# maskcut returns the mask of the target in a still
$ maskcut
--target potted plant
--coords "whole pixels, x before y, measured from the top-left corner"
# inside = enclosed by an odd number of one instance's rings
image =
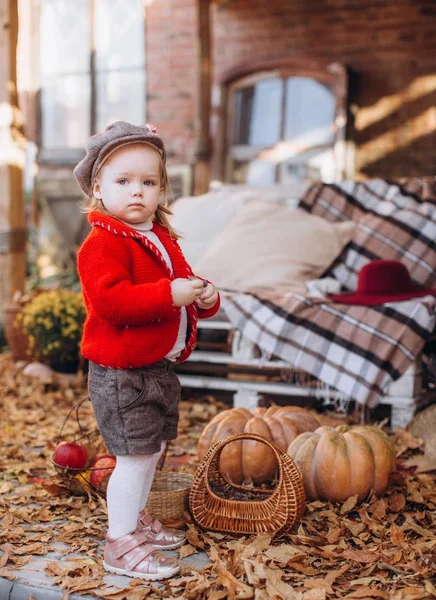
[[[72,290],[62,289],[42,291],[24,306],[17,319],[23,330],[29,336],[29,350],[42,362],[47,364],[56,371],[71,373],[77,372],[80,360],[80,343],[85,315],[85,309],[81,294]]]

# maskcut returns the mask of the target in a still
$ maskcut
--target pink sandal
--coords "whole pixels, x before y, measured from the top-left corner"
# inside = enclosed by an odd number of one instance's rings
[[[121,575],[148,580],[158,580],[168,578],[177,574],[181,568],[176,559],[167,557],[155,549],[151,544],[147,543],[147,534],[137,531],[117,539],[111,539],[106,533],[106,544],[103,565],[106,571]]]
[[[157,519],[153,520],[151,516],[148,512],[141,511],[138,517],[137,527],[136,531],[147,536],[147,543],[151,544],[155,549],[166,550],[170,550],[178,548],[186,542],[186,537],[184,532],[180,530],[164,527]]]

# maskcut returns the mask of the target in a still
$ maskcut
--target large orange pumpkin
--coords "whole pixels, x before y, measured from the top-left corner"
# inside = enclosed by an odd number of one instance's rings
[[[285,407],[274,406],[267,409],[258,407],[253,413],[243,408],[228,409],[215,416],[205,428],[199,440],[198,447],[198,454],[200,461],[207,450],[212,444],[229,436],[244,432],[249,433],[255,433],[270,441],[274,442],[285,453],[289,445],[301,433],[305,431],[314,431],[320,425],[316,418],[304,409],[289,406]],[[273,479],[277,469],[277,463],[274,453],[264,444],[250,440],[245,440],[228,444],[222,452],[220,462],[220,470],[224,477],[235,484],[250,483],[259,484]]]
[[[302,433],[289,446],[288,453],[301,470],[306,494],[309,500],[319,499],[343,502],[348,498],[357,494],[359,502],[364,500],[372,489],[379,497],[388,489],[390,473],[395,470],[396,461],[394,448],[388,436],[381,430],[372,426],[360,426],[354,427],[340,426],[336,428],[324,426],[313,432]]]

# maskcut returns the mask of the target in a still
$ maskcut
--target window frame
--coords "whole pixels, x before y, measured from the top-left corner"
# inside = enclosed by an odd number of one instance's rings
[[[347,177],[347,154],[346,150],[348,115],[348,72],[345,66],[339,63],[326,62],[302,58],[298,59],[287,59],[273,62],[264,61],[232,69],[222,77],[220,82],[221,92],[221,113],[223,117],[221,125],[218,166],[218,177],[227,182],[232,182],[233,163],[238,160],[242,161],[254,159],[262,151],[272,146],[256,146],[232,145],[234,123],[233,104],[233,94],[236,90],[256,84],[260,81],[276,77],[285,81],[290,77],[309,77],[327,86],[332,92],[336,100],[334,120],[336,127],[334,143],[324,146],[333,149],[335,156],[335,179],[339,180]],[[286,90],[282,95],[282,116],[286,99]],[[284,120],[282,118],[281,127],[281,138],[283,139]]]
[[[38,149],[36,159],[39,164],[51,167],[60,167],[73,166],[85,156],[85,148],[72,148],[50,149],[44,147],[43,132],[43,118],[44,120],[42,101],[43,79],[40,64],[40,53],[39,49],[40,41],[41,7],[41,0],[37,0],[35,4],[34,16],[38,31],[35,41],[35,57],[37,77],[39,84],[36,96],[36,142]],[[97,113],[97,79],[95,33],[95,0],[88,0],[88,17],[90,21],[89,44],[89,76],[90,94],[89,107],[90,115],[88,137],[96,133]],[[143,120],[146,121],[147,103],[147,77],[144,81],[144,109]],[[145,14],[145,5],[142,3],[142,20],[144,31],[144,36],[146,35]],[[143,69],[146,70],[146,41],[144,38],[144,60]]]

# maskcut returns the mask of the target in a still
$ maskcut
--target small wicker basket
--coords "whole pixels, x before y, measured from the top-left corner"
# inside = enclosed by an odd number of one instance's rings
[[[176,525],[185,522],[185,511],[188,510],[188,502],[189,494],[193,479],[193,475],[186,473],[182,473],[167,471],[160,471],[156,470],[152,486],[147,503],[147,508],[151,514],[165,525]]]
[[[91,460],[98,455],[109,456],[99,431],[97,427],[90,429],[87,428],[86,423],[81,417],[81,410],[85,404],[90,403],[89,397],[86,395],[79,400],[76,404],[72,406],[64,420],[60,431],[55,441],[57,444],[61,442],[74,442],[79,444],[85,446]],[[57,464],[52,456],[51,462],[59,477],[59,481],[68,491],[74,495],[86,495],[93,493],[104,498],[106,494],[107,481],[115,466],[108,466],[95,468],[89,465],[88,467],[80,469],[62,466]],[[99,479],[104,479],[103,486],[95,487],[92,483],[92,473],[97,473]],[[75,419],[76,430],[64,435],[64,430],[69,423]],[[75,418],[72,416],[75,412]]]
[[[182,527],[186,521],[185,512],[188,508],[188,497],[193,478],[192,474],[166,471],[162,470],[167,456],[169,441],[167,443],[157,465],[151,490],[147,504],[147,508],[153,517],[158,519],[165,525]],[[86,467],[82,469],[66,468],[56,464],[52,457],[52,463],[58,474],[61,482],[73,495],[87,495],[92,493],[106,499],[106,491],[108,480],[115,466]],[[64,421],[56,442],[67,441],[63,433],[66,426],[73,418],[75,412],[76,430],[72,435],[72,441],[86,445],[88,450],[93,454],[108,455],[99,431],[96,427],[89,432],[82,424],[80,411],[84,404],[89,401],[89,397],[85,396],[71,408]],[[100,483],[98,487],[92,484],[95,473]]]
[[[203,529],[238,535],[271,532],[276,535],[288,532],[302,516],[305,506],[305,494],[301,475],[297,467],[290,457],[279,449],[276,445],[256,434],[242,433],[226,438],[210,447],[196,471],[189,496],[189,505],[192,516],[197,525]],[[275,453],[278,463],[278,481],[274,490],[268,490],[237,485],[224,478],[219,469],[220,456],[225,446],[233,442],[247,439],[254,440],[265,444]],[[211,487],[218,488],[227,496],[235,495],[250,498],[246,500],[238,500],[223,498],[215,493]]]

